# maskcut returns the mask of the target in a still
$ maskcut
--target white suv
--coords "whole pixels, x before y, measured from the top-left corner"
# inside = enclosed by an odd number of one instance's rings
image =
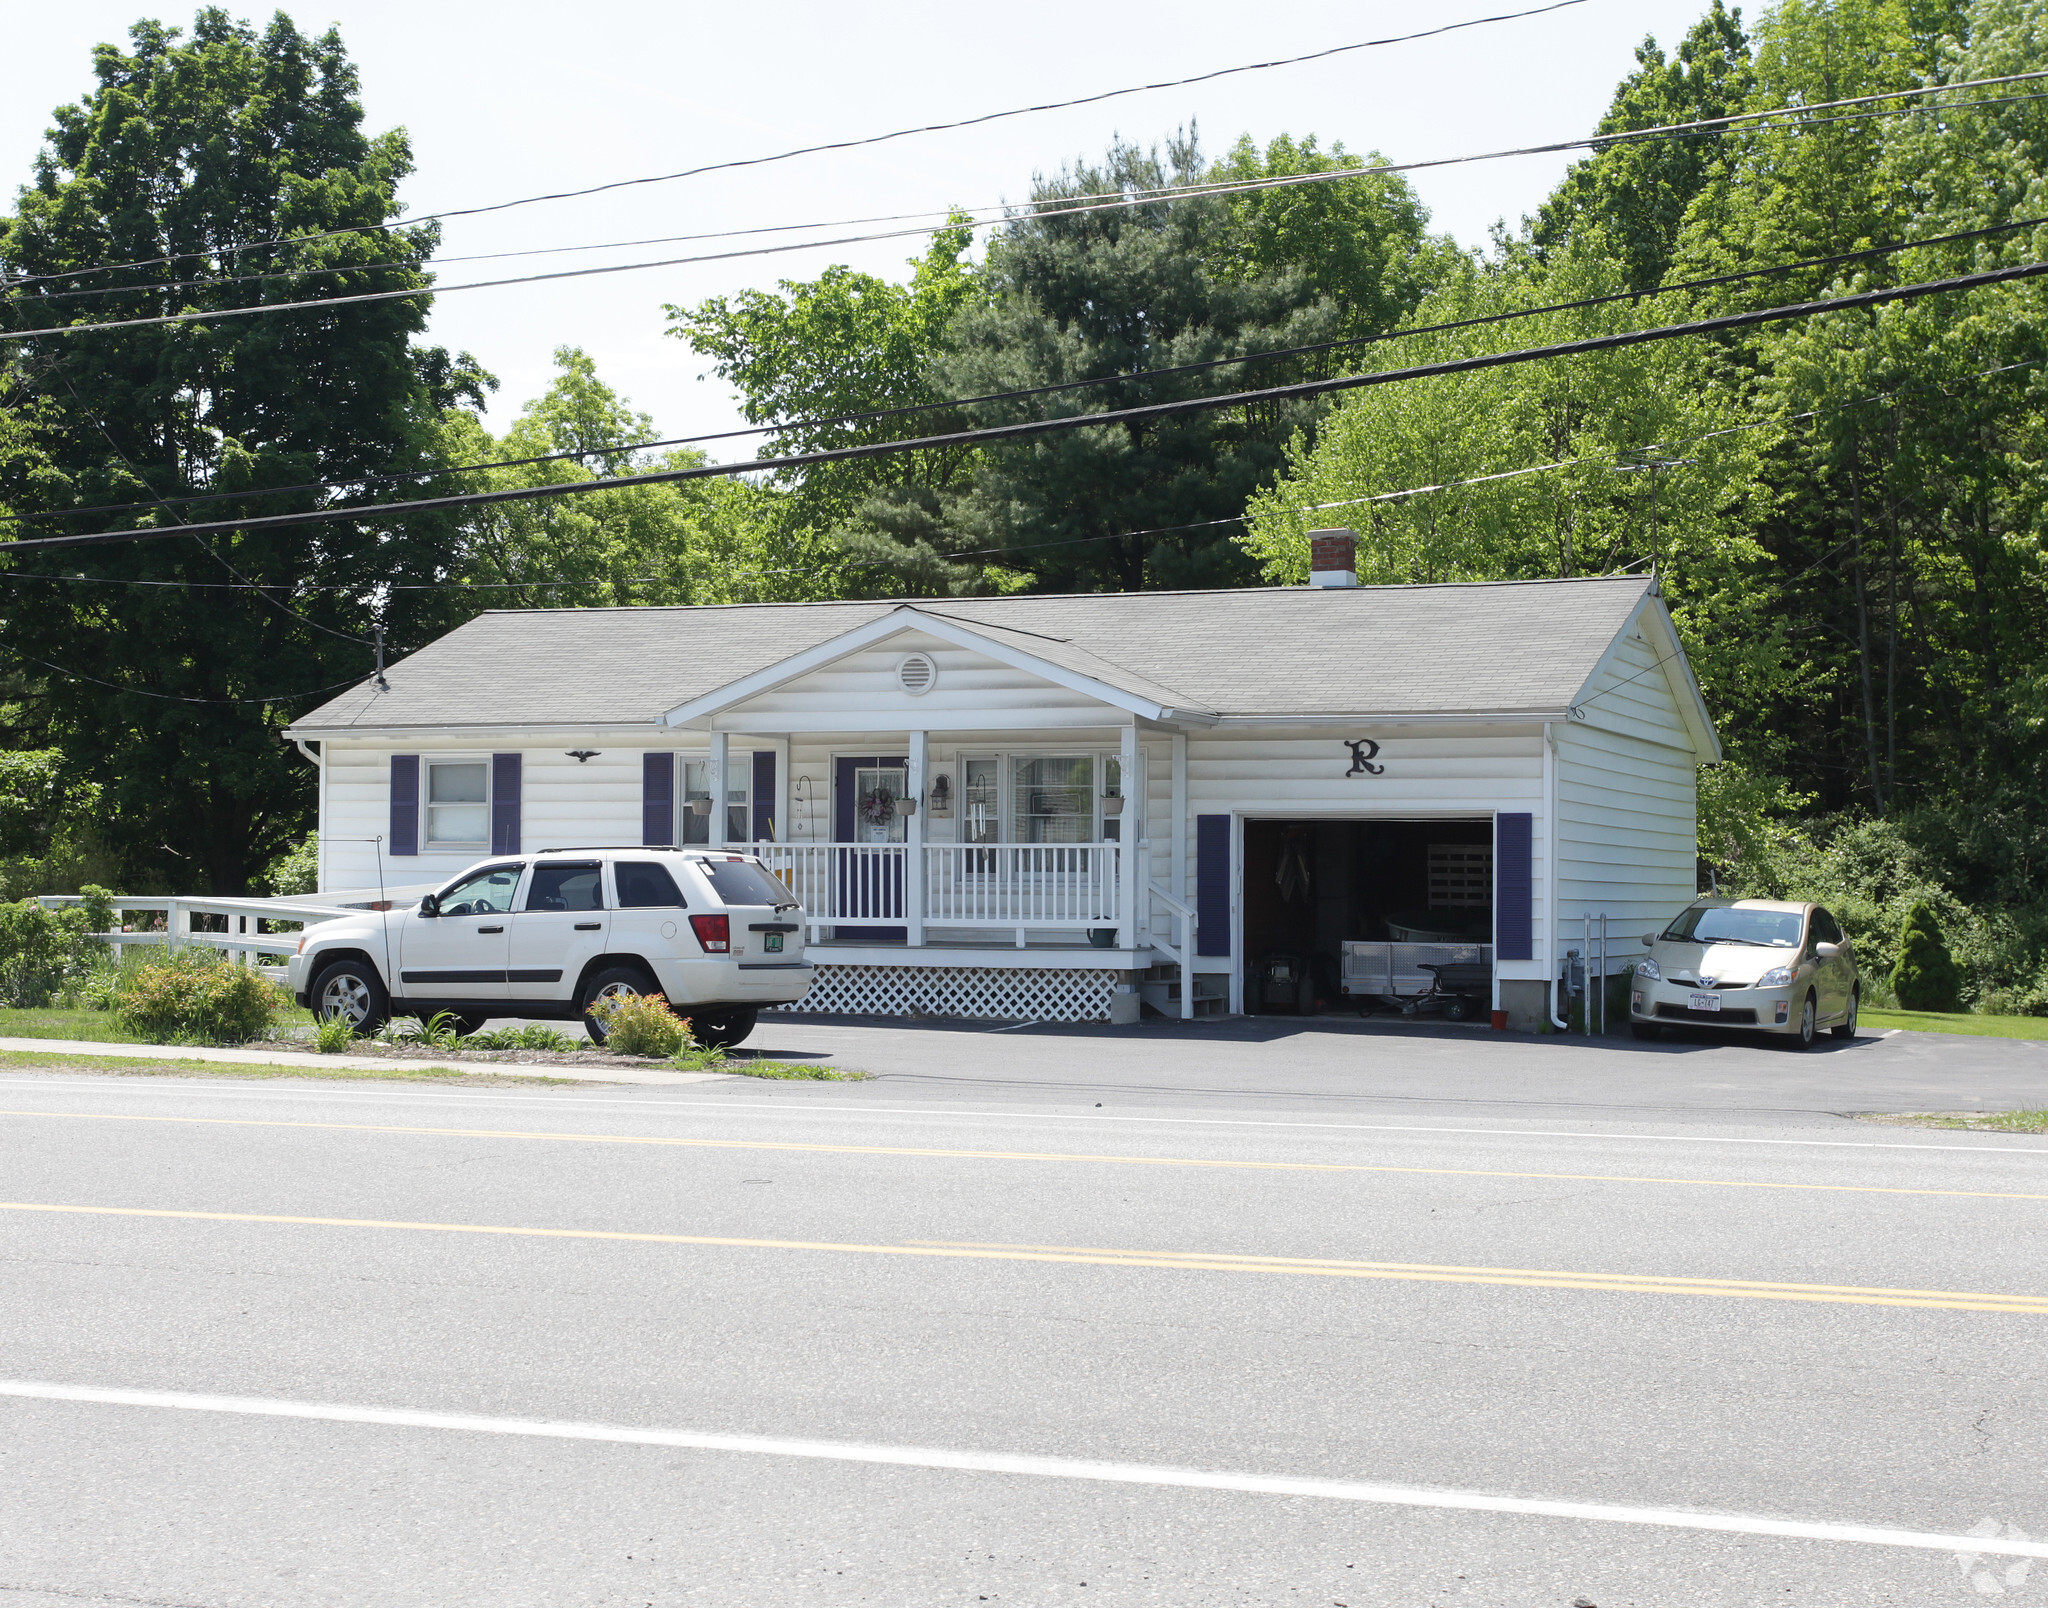
[[[750,1034],[761,1006],[794,1002],[806,992],[815,968],[804,956],[805,916],[787,887],[753,856],[719,850],[556,849],[482,862],[408,908],[353,913],[309,928],[289,966],[288,983],[300,1003],[321,1017],[344,1016],[369,1033],[393,1015],[452,1014],[466,1033],[497,1016],[581,1020],[600,1044],[604,1031],[586,1012],[603,995],[658,992],[691,1023],[699,1042],[728,1047]]]

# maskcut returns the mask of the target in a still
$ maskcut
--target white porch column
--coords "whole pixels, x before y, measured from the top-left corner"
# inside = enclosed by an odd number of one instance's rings
[[[1141,928],[1139,891],[1142,885],[1139,844],[1143,831],[1143,800],[1136,795],[1143,784],[1142,761],[1135,718],[1124,726],[1120,734],[1120,790],[1125,800],[1120,818],[1121,923],[1124,946],[1136,949],[1148,940]]]
[[[906,818],[904,888],[906,939],[908,946],[915,948],[924,945],[925,889],[926,798],[928,767],[928,732],[921,730],[908,732],[905,790],[907,798],[916,803],[916,809]]]
[[[1171,736],[1171,801],[1172,891],[1183,900],[1189,900],[1188,827],[1188,745],[1186,732],[1175,731]]]
[[[711,811],[707,824],[707,846],[717,848],[727,847],[727,802],[729,763],[729,735],[723,731],[713,730],[709,735],[707,771],[707,789],[710,794]]]

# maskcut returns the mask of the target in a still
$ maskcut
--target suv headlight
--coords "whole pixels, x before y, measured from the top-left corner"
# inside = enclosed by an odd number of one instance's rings
[[[1635,970],[1636,975],[1649,979],[1662,980],[1661,968],[1655,958],[1645,958],[1636,965]]]
[[[1786,986],[1792,983],[1794,975],[1794,968],[1788,965],[1781,965],[1765,971],[1752,986],[1760,988],[1768,988]]]

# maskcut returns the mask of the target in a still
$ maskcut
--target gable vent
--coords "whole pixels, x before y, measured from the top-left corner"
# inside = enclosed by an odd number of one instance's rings
[[[899,682],[904,691],[914,696],[925,694],[935,684],[937,673],[936,665],[928,655],[921,653],[912,653],[901,660],[897,668]]]

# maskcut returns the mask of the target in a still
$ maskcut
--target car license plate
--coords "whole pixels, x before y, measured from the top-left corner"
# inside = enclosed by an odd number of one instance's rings
[[[764,934],[764,951],[770,953],[782,952],[784,947],[784,935],[779,933]]]
[[[1689,996],[1690,1009],[1700,1012],[1719,1012],[1722,1008],[1722,1000],[1720,994],[1694,993]]]

